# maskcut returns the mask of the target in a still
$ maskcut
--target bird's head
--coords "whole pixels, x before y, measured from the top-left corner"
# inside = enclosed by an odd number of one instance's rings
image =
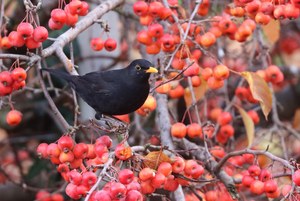
[[[128,67],[129,67],[130,71],[131,74],[137,76],[142,79],[148,79],[151,73],[157,73],[158,71],[157,69],[153,67],[154,65],[150,62],[144,59],[138,59],[133,61],[132,61]]]

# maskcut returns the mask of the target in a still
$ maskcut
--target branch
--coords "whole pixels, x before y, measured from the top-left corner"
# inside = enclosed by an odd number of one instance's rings
[[[0,54],[0,59],[16,59],[28,61],[30,60],[30,57],[28,56],[16,54]]]
[[[41,63],[39,62],[37,63],[38,67],[38,76],[40,83],[41,87],[48,102],[51,108],[55,115],[59,120],[59,121],[65,130],[66,131],[68,131],[70,128],[70,126],[59,111],[49,94],[46,87],[42,77],[42,73],[40,69],[41,69]]]
[[[173,150],[174,149],[174,145],[172,141],[172,139],[170,135],[171,124],[168,111],[167,98],[167,96],[163,94],[158,94],[156,95],[157,103],[157,125],[158,125],[160,129],[161,139],[162,145],[167,146],[171,149]],[[182,188],[180,184],[179,186],[175,192],[174,193],[174,197],[175,201],[178,201],[185,200],[184,194]]]
[[[103,177],[106,173],[108,168],[109,168],[113,161],[114,160],[110,157],[108,161],[105,164],[101,172],[100,173],[97,181],[92,187],[87,194],[86,198],[83,200],[86,201],[90,200],[90,197],[95,190],[99,185],[103,178]]]
[[[86,15],[83,19],[78,22],[74,28],[71,28],[67,31],[58,37],[54,43],[50,46],[42,51],[41,57],[47,57],[51,55],[55,52],[58,53],[57,51],[61,51],[59,49],[63,50],[62,49],[65,45],[69,43],[73,40],[82,32],[91,26],[94,22],[100,18],[106,13],[110,11],[124,2],[124,0],[109,0],[105,1],[99,5]],[[61,59],[65,59],[61,61],[65,64],[66,64],[66,62],[65,58],[59,58]]]

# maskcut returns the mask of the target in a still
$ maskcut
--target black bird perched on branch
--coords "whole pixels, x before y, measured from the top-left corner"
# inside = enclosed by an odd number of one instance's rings
[[[99,119],[103,114],[108,115],[118,115],[127,114],[133,112],[143,105],[149,93],[150,86],[148,81],[151,73],[158,73],[157,69],[153,67],[152,63],[143,59],[137,59],[130,63],[126,68],[122,69],[100,72],[93,72],[80,76],[70,75],[69,73],[54,69],[43,69],[58,77],[67,81],[80,97],[96,111],[95,117]]]

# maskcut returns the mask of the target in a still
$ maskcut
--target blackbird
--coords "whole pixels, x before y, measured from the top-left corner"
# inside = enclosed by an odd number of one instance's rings
[[[152,63],[143,59],[138,59],[131,62],[126,68],[115,70],[99,72],[93,72],[80,76],[71,75],[66,72],[54,69],[43,69],[58,77],[67,81],[80,97],[96,111],[95,117],[98,119],[103,115],[118,115],[127,114],[133,112],[143,105],[149,93],[150,86],[148,81],[151,73],[158,73],[157,69],[153,67]]]

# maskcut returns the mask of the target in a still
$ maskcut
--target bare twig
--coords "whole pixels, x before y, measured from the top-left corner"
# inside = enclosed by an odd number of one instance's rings
[[[107,170],[111,165],[113,161],[113,159],[111,156],[105,164],[103,168],[100,173],[99,173],[97,182],[94,184],[87,194],[86,199],[85,197],[84,201],[88,201],[90,198],[90,197],[92,194],[96,189],[99,185],[107,171]]]

